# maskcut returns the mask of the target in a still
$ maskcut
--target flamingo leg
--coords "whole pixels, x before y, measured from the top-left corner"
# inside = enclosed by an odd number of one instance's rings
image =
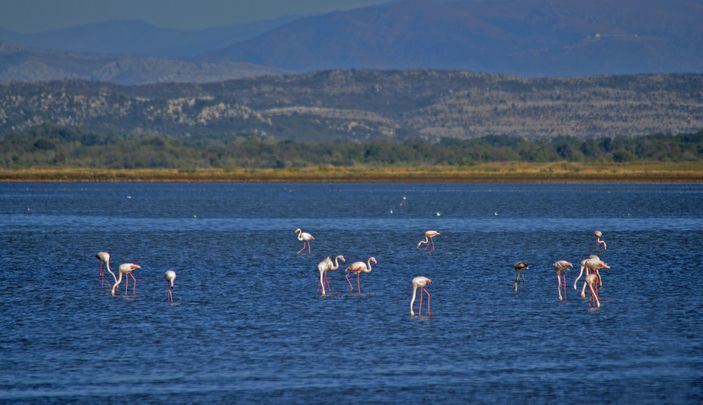
[[[136,289],[137,281],[133,274],[131,272],[130,275],[132,278],[134,283],[133,288],[133,295],[136,295]]]
[[[562,274],[562,279],[563,279],[562,283],[563,291],[563,299],[566,300],[567,298],[566,285],[566,279],[565,274]]]
[[[562,282],[560,274],[557,273],[558,283],[558,300],[561,301],[562,301],[562,296],[561,292],[562,288]]]
[[[328,279],[328,275],[327,272],[325,272],[324,279],[327,285],[327,287],[331,294],[332,290]]]
[[[594,289],[592,285],[589,284],[589,288],[591,292],[591,299],[594,303],[595,301],[595,305],[598,309],[600,306],[600,304],[597,293]]]
[[[127,277],[129,276],[125,277],[125,295],[127,295],[128,291],[129,277]]]
[[[421,288],[420,297],[419,307],[418,316],[421,317],[422,305],[423,301],[423,297],[422,290],[424,288]]]
[[[311,244],[309,240],[307,243],[308,249],[308,253],[311,253]]]
[[[297,250],[297,254],[299,254],[304,251],[306,247],[306,243],[304,241],[304,244],[302,248],[298,251]]]
[[[431,297],[429,292],[423,286],[423,291],[427,294],[428,298],[427,307],[427,315],[429,316],[431,315],[430,308],[430,303]]]
[[[360,288],[360,272],[358,272],[357,275],[357,279],[358,291],[360,295],[362,292]]]
[[[104,276],[103,265],[102,260],[99,264],[99,275],[101,279],[101,288],[104,287]]]
[[[351,274],[352,273],[347,273],[347,275],[345,277],[346,280],[349,284],[350,288],[350,292],[353,291],[353,287],[349,279],[349,277]]]
[[[172,293],[171,289],[169,287],[168,292],[168,303],[172,303],[173,302]]]

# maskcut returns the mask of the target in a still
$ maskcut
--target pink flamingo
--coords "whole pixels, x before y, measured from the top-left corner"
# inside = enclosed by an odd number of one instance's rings
[[[172,290],[173,290],[176,277],[176,272],[172,270],[167,270],[165,273],[165,278],[168,283],[169,283],[168,294],[168,303],[173,303]]]
[[[331,287],[328,280],[327,273],[328,271],[337,270],[339,267],[339,260],[346,263],[346,259],[342,255],[338,255],[333,262],[329,256],[318,264],[318,270],[320,274],[320,282],[322,289],[322,295],[325,296],[326,295],[325,284],[326,283],[329,290],[331,293]]]
[[[99,266],[99,275],[101,279],[101,287],[105,286],[104,285],[104,279],[103,264],[107,270],[112,276],[115,281],[117,281],[115,274],[111,271],[109,263],[110,259],[110,254],[102,251],[97,253],[95,257],[100,261]]]
[[[345,277],[350,286],[350,291],[353,291],[353,287],[349,279],[350,275],[353,273],[357,273],[357,283],[359,294],[361,294],[360,281],[360,276],[361,272],[368,273],[372,271],[371,262],[377,265],[377,261],[375,257],[370,257],[366,263],[359,261],[355,262],[348,266],[346,270],[347,274]]]
[[[573,267],[572,263],[565,260],[559,260],[553,264],[555,270],[557,274],[558,282],[558,297],[559,301],[565,300],[567,295],[566,294],[566,281],[565,274],[567,270]],[[562,288],[563,290],[563,296],[562,293]]]
[[[582,260],[581,263],[580,272],[574,283],[574,289],[578,291],[577,283],[583,274],[585,268],[586,272],[586,278],[583,284],[580,296],[585,299],[585,289],[588,282],[587,279],[589,274],[596,274],[597,276],[596,280],[598,281],[601,288],[603,287],[602,280],[599,271],[600,269],[605,268],[609,269],[610,267],[605,263],[596,255],[592,255],[587,259]]]
[[[297,235],[297,239],[304,242],[303,246],[297,253],[299,254],[305,250],[305,249],[307,245],[308,253],[310,253],[310,241],[314,240],[315,239],[311,234],[304,232],[299,228],[298,228],[294,231]]]
[[[429,251],[431,245],[431,251],[435,251],[435,245],[432,238],[442,235],[438,232],[433,230],[429,230],[424,233],[425,239],[420,241],[417,245],[417,249],[419,249],[422,244],[426,245],[425,251]]]
[[[598,295],[598,286],[600,277],[594,273],[587,275],[585,280],[589,287],[591,294],[590,302],[597,308],[601,306]]]
[[[428,316],[431,314],[430,309],[430,293],[426,289],[427,286],[431,284],[431,280],[423,276],[420,276],[413,278],[412,282],[413,288],[413,292],[410,304],[410,312],[411,316],[415,316],[414,309],[414,303],[416,296],[417,290],[419,287],[420,291],[419,316],[421,316],[422,302],[423,292],[426,293],[428,298],[427,303],[427,312]]]
[[[132,277],[134,284],[133,290],[133,294],[136,294],[136,279],[133,274],[133,271],[142,267],[139,264],[125,263],[119,266],[119,277],[116,281],[112,288],[112,295],[115,296],[117,288],[122,281],[123,275],[125,275],[126,280],[125,291],[125,295],[127,294],[128,288],[129,279],[126,277]]]
[[[607,246],[606,242],[601,239],[602,235],[601,231],[596,230],[594,233],[596,247],[596,251],[600,251],[599,250],[600,245],[602,245],[604,251],[607,250]]]

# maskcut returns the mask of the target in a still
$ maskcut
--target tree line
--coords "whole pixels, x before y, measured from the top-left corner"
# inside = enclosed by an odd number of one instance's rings
[[[392,166],[413,165],[440,165],[458,166],[500,161],[545,162],[565,161],[574,162],[612,162],[651,161],[674,162],[703,160],[703,130],[692,134],[627,137],[618,136],[583,140],[572,137],[530,140],[517,137],[495,136],[467,139],[444,138],[433,141],[417,138],[398,140],[373,140],[365,142],[325,142],[311,143],[282,140],[253,134],[231,135],[216,137],[177,137],[160,134],[108,134],[46,124],[0,138],[0,166],[7,168],[54,167],[119,168],[279,168],[315,166],[343,166],[366,165]]]

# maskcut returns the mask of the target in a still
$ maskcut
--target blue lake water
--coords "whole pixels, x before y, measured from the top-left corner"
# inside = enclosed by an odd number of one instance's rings
[[[122,401],[359,402],[444,401],[503,402],[564,401],[701,403],[703,394],[703,185],[639,185],[177,184],[38,184],[0,184],[0,401]],[[600,255],[613,269],[603,272],[602,308],[595,310],[569,286],[567,302],[558,303],[553,262],[561,258],[576,263],[594,251],[593,230],[601,230],[610,250]],[[341,270],[330,273],[333,295],[319,296],[316,265],[324,257],[339,254],[354,262],[376,256],[379,265],[361,278],[363,294],[349,293]],[[99,285],[96,252],[110,251],[114,270],[122,262],[140,263],[136,296],[112,295]],[[432,317],[420,319],[409,317],[410,280],[419,274],[431,278]],[[529,263],[525,288],[514,294],[512,265],[520,259]],[[432,254],[414,248],[428,228],[441,231]],[[294,253],[302,246],[293,232],[298,226],[315,236],[311,255]],[[176,269],[175,304],[168,305],[164,270]],[[407,207],[398,206],[403,194],[409,199]],[[579,269],[566,274],[571,285]]]

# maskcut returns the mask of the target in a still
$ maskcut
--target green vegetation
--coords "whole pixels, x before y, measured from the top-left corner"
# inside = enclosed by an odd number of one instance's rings
[[[465,167],[487,162],[573,162],[607,164],[646,161],[669,162],[703,162],[703,132],[673,136],[663,135],[605,138],[585,140],[569,137],[558,137],[547,140],[532,140],[503,136],[492,136],[463,140],[447,138],[432,142],[416,138],[403,141],[335,142],[308,143],[285,141],[254,135],[245,135],[214,137],[173,137],[153,134],[127,135],[102,134],[48,125],[42,125],[25,132],[13,134],[0,138],[0,167],[7,169],[24,169],[40,167],[67,168],[140,169],[242,169],[375,166],[380,167],[413,167],[428,166]]]

